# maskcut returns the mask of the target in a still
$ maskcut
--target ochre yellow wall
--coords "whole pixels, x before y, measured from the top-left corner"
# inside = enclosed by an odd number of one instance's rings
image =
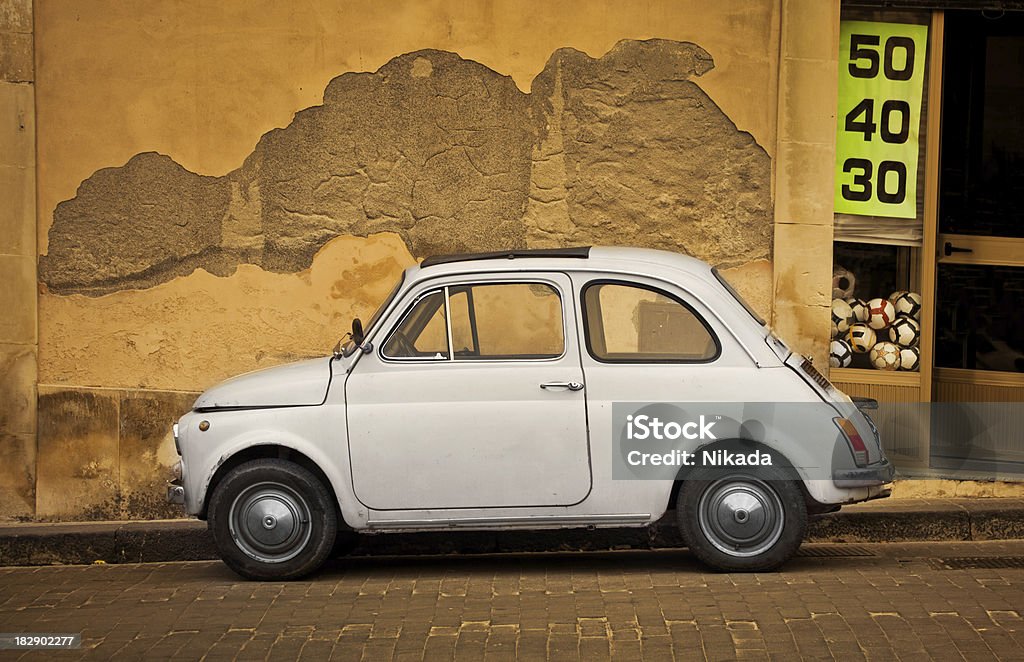
[[[324,102],[324,90],[338,75],[389,68],[386,75],[345,80],[385,87],[390,77],[404,85],[470,65],[448,62],[444,53],[403,57],[425,48],[450,52],[484,66],[473,84],[511,77],[520,125],[508,144],[527,156],[521,208],[510,212],[521,228],[513,235],[526,246],[590,243],[646,244],[686,251],[717,263],[764,314],[772,310],[771,156],[775,155],[780,8],[774,0],[599,2],[327,2],[170,1],[145,4],[90,0],[73,3],[37,0],[35,29],[37,66],[39,315],[39,414],[37,495],[30,514],[40,518],[152,517],[174,514],[156,498],[171,461],[169,425],[199,391],[238,372],[328,352],[353,315],[368,315],[403,270],[433,246],[476,246],[444,241],[458,230],[451,219],[411,220],[407,213],[394,223],[343,225],[358,228],[318,243],[309,258],[270,259],[264,249],[268,192],[259,186],[275,139],[296,139],[295,114]],[[224,197],[224,225],[210,247],[221,256],[208,262],[189,218],[156,218],[157,245],[129,279],[121,277],[138,259],[131,251],[154,236],[123,237],[163,178],[175,178],[158,203],[205,211],[221,209],[197,190]],[[665,109],[692,111],[701,125],[687,126],[684,118],[631,111],[644,130],[633,134],[617,118],[617,84],[634,102],[648,84]],[[599,136],[581,122],[589,113],[586,80],[590,74],[613,83],[611,92],[593,102],[608,108],[609,119],[598,118]],[[674,213],[697,197],[712,214],[684,232],[674,230]],[[679,174],[700,167],[716,168],[711,191],[678,186]],[[578,156],[603,139],[617,141],[613,158],[632,164],[624,174],[605,169],[600,150]],[[193,239],[198,244],[193,261],[158,263],[161,244],[169,257]],[[281,167],[302,169],[305,144],[299,139]],[[731,227],[732,205],[741,205],[752,227]],[[649,210],[650,227],[630,216],[638,207]],[[678,67],[683,100],[672,100]],[[616,191],[610,200],[591,202],[605,189]],[[652,46],[620,41],[662,39]],[[88,279],[110,268],[111,279]],[[582,50],[595,61],[560,49]],[[660,139],[679,153],[652,144]]]
[[[712,54],[716,66],[699,83],[741,130],[749,132],[770,155],[774,153],[779,9],[775,0],[657,0],[643,3],[602,0],[536,2],[532,0],[465,1],[437,0],[310,2],[168,0],[140,5],[115,0],[37,1],[40,252],[45,253],[50,218],[57,203],[73,197],[78,185],[98,169],[122,164],[139,152],[154,151],[168,155],[193,172],[219,176],[239,166],[263,133],[288,124],[296,111],[319,104],[328,81],[346,71],[374,71],[396,55],[429,48],[452,51],[511,77],[524,92],[555,50],[570,46],[598,58],[623,39],[660,38],[697,43]]]

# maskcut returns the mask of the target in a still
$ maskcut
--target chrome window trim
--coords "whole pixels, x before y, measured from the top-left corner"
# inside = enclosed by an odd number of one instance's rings
[[[528,279],[518,278],[504,278],[507,274],[487,272],[473,274],[474,276],[493,275],[500,277],[494,280],[469,280],[465,282],[447,283],[423,292],[413,300],[401,317],[389,330],[384,341],[378,347],[376,354],[383,363],[404,364],[417,363],[426,364],[457,363],[463,365],[484,365],[524,363],[548,363],[562,361],[568,354],[568,343],[567,324],[570,320],[565,301],[573,299],[564,297],[561,286],[552,279],[546,279],[542,276]],[[550,287],[559,299],[562,321],[561,331],[563,348],[558,356],[547,358],[516,358],[457,360],[454,356],[452,341],[449,296],[448,292],[451,285],[481,286],[507,284],[540,284]],[[445,299],[449,357],[442,359],[423,357],[390,357],[382,351],[392,334],[405,320],[419,302],[424,298],[434,293],[443,291]],[[565,276],[569,283],[570,290],[575,290],[571,277],[562,272],[548,272]]]

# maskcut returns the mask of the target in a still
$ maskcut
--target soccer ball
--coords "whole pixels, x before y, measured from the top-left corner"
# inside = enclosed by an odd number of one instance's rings
[[[892,301],[897,314],[907,316],[919,321],[922,304],[922,300],[920,294],[912,292],[903,292],[900,296]]]
[[[883,341],[876,344],[872,347],[869,353],[870,362],[874,368],[881,370],[892,371],[897,369],[901,363],[901,357],[900,348],[892,343]]]
[[[888,299],[876,298],[868,301],[869,317],[867,324],[874,330],[880,330],[886,328],[895,318],[895,309],[893,305]]]
[[[906,348],[912,347],[916,346],[920,338],[920,325],[914,318],[904,315],[898,315],[896,319],[888,330],[888,336],[890,341]]]
[[[850,296],[854,290],[856,282],[854,274],[840,265],[835,265],[833,270],[832,289],[832,297],[835,299],[844,299]]]
[[[918,347],[912,347],[910,348],[902,348],[900,351],[900,364],[899,369],[905,371],[919,371],[920,353]]]
[[[870,314],[867,303],[863,300],[858,298],[850,298],[846,300],[854,314],[856,321],[865,323],[869,320]]]
[[[902,295],[907,294],[907,291],[902,290],[898,290],[893,292],[888,296],[888,300],[895,305],[896,300],[902,296]]]
[[[842,339],[836,339],[831,341],[829,360],[830,367],[837,368],[848,367],[852,361],[853,355],[853,350],[849,343]]]
[[[851,326],[846,339],[855,353],[867,353],[876,343],[876,336],[875,331],[866,324],[862,323],[856,323]]]
[[[854,314],[850,306],[842,299],[834,299],[831,303],[831,312],[832,334],[833,338],[838,337],[847,332],[854,321]]]

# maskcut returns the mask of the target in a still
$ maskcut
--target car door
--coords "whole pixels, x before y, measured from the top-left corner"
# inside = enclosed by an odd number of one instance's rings
[[[468,509],[574,505],[586,498],[591,487],[585,396],[571,283],[565,274],[542,273],[454,278],[414,286],[383,326],[377,346],[358,360],[346,382],[347,419],[353,486],[358,500],[374,510]]]
[[[624,417],[655,403],[739,403],[789,397],[777,391],[777,380],[759,369],[708,305],[710,299],[666,282],[638,276],[622,279],[583,275],[575,276],[580,284],[580,322],[584,331],[583,362],[587,385],[587,397],[595,486],[589,504],[606,512],[657,512],[657,503],[664,507],[676,469],[672,467],[634,467],[627,464],[625,452],[632,449],[645,449],[650,442],[623,443]],[[689,413],[723,414],[722,407],[705,408],[699,405]],[[692,448],[700,441],[683,441]]]

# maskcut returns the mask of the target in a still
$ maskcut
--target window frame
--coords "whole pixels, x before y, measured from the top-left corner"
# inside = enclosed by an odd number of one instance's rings
[[[425,291],[416,296],[407,307],[398,320],[388,331],[383,341],[379,346],[378,354],[382,360],[390,362],[399,362],[404,363],[412,361],[434,363],[438,363],[451,360],[451,342],[450,325],[447,315],[449,314],[447,298],[447,287],[442,287]],[[440,291],[444,299],[442,303],[445,311],[445,320],[447,340],[447,356],[440,358],[427,356],[399,357],[387,355],[384,350],[394,335],[403,325],[422,301]]]
[[[566,302],[572,299],[564,296],[563,288],[556,282],[543,278],[529,279],[518,278],[506,280],[469,280],[462,282],[451,282],[429,288],[416,295],[398,320],[387,332],[377,351],[378,358],[387,363],[414,363],[435,364],[458,363],[465,365],[495,363],[515,363],[530,362],[534,363],[555,362],[563,359],[568,355],[570,338]],[[476,309],[472,294],[472,288],[479,286],[510,285],[537,285],[547,286],[552,290],[559,300],[561,319],[562,351],[556,356],[533,357],[528,355],[521,357],[482,357],[476,358],[456,357],[453,348],[450,298],[452,289],[465,288],[468,299],[467,304],[472,317],[471,324],[474,340],[479,352],[479,341],[475,319]],[[447,340],[447,358],[422,357],[393,357],[385,354],[384,349],[393,335],[402,325],[418,304],[425,298],[439,291],[444,298],[445,319]]]
[[[587,281],[580,288],[580,304],[583,328],[583,335],[588,354],[595,361],[605,364],[654,364],[677,365],[700,365],[713,363],[722,356],[722,344],[715,330],[704,316],[698,313],[694,307],[678,296],[659,287],[634,281],[609,278],[600,278]],[[634,288],[650,292],[664,297],[688,310],[705,329],[714,343],[715,351],[713,355],[704,359],[650,358],[621,359],[617,358],[602,358],[594,351],[591,334],[590,317],[587,302],[587,294],[593,286],[614,285]],[[604,332],[602,319],[602,334]]]

